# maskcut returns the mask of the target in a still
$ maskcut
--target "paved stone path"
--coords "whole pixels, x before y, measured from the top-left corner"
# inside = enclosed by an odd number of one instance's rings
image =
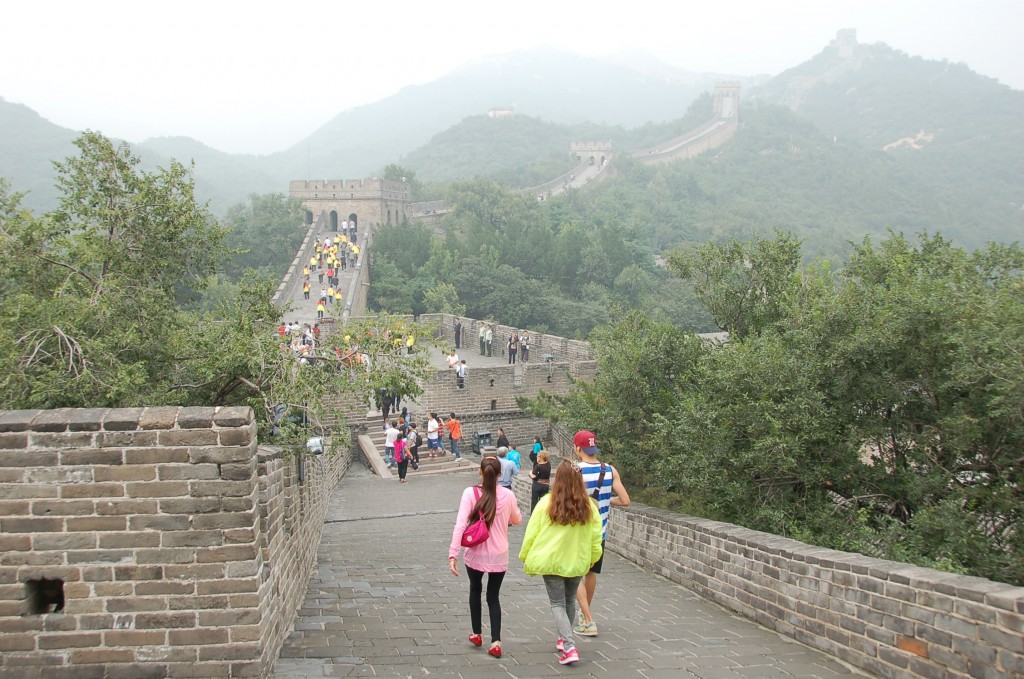
[[[469,644],[468,583],[460,560],[460,578],[451,577],[447,564],[447,551],[460,493],[467,483],[465,475],[420,477],[411,472],[408,485],[380,479],[361,469],[351,470],[332,496],[319,553],[319,564],[312,574],[306,599],[274,670],[275,679],[354,676],[503,678],[560,676],[662,679],[773,678],[806,677],[825,678],[866,676],[823,654],[738,617],[682,588],[639,568],[609,552],[594,604],[600,636],[578,640],[581,662],[574,666],[559,666],[554,648],[555,632],[541,579],[526,577],[516,557],[524,528],[511,528],[512,560],[502,588],[504,656],[497,660]],[[484,638],[489,638],[484,607]]]

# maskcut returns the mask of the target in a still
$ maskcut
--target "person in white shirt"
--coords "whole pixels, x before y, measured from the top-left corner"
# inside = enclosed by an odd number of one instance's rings
[[[444,454],[437,452],[441,449],[439,431],[440,424],[437,417],[436,413],[430,412],[427,426],[427,446],[432,460],[439,454]]]
[[[390,467],[395,466],[395,442],[400,433],[397,427],[397,420],[391,420],[385,431],[385,463]]]

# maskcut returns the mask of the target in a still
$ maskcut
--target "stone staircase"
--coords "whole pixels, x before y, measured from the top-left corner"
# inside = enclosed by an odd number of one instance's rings
[[[463,459],[455,460],[450,450],[445,454],[431,460],[426,444],[426,416],[420,422],[420,417],[414,418],[417,428],[425,442],[419,447],[419,470],[413,470],[410,465],[408,475],[432,475],[475,472],[479,467],[479,456],[472,453],[472,446],[470,441],[466,441],[464,445],[460,445],[460,453]],[[367,427],[366,435],[374,445],[382,460],[384,456],[385,433],[383,426],[383,421],[379,412],[371,412],[366,415]],[[392,467],[392,476],[397,479],[397,471]]]

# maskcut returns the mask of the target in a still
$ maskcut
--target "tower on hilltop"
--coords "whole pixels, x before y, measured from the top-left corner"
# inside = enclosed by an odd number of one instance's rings
[[[714,112],[719,119],[730,120],[734,122],[738,122],[739,99],[740,85],[739,81],[724,81],[716,84],[714,92]]]

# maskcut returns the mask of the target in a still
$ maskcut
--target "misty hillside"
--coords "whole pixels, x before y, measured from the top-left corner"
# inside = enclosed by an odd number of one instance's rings
[[[26,106],[9,102],[0,97],[0,176],[9,182],[14,192],[28,192],[22,202],[23,206],[36,210],[44,210],[54,207],[58,194],[53,186],[53,172],[52,161],[63,159],[75,151],[72,141],[78,136],[78,132],[51,123]]]
[[[1024,126],[1024,95],[962,66],[910,57],[883,45],[856,45],[842,51],[833,43],[820,54],[746,94],[741,105],[741,127],[732,141],[712,153],[654,168],[618,156],[613,177],[570,198],[592,224],[618,222],[655,253],[683,241],[725,237],[745,238],[777,229],[794,232],[805,241],[805,254],[836,257],[849,250],[847,243],[871,235],[884,238],[888,229],[906,233],[937,232],[973,249],[988,241],[1011,242],[1024,236]],[[594,125],[566,127],[528,118],[467,118],[401,160],[421,178],[452,180],[484,176],[517,188],[536,184],[538,162],[554,176],[568,164],[566,139],[612,139],[617,153],[642,148],[694,128],[710,116],[710,97],[696,100],[685,119],[632,130]]]
[[[609,125],[633,126],[678,119],[697,95],[712,88],[719,75],[686,73],[650,58],[613,63],[548,49],[540,49],[490,57],[459,69],[429,84],[409,87],[381,101],[336,114],[325,112],[327,123],[303,141],[286,150],[266,156],[224,154],[186,137],[169,137],[146,140],[133,146],[147,164],[164,165],[171,157],[185,163],[196,159],[195,177],[198,194],[218,214],[255,191],[286,191],[289,180],[306,177],[331,178],[361,178],[379,173],[383,167],[427,143],[435,135],[471,116],[484,115],[494,107],[513,106],[518,113],[566,125],[600,120]],[[0,175],[9,179],[17,190],[32,190],[23,204],[37,210],[52,208],[55,198],[49,161],[70,155],[76,132],[51,124],[26,107],[0,100]]]
[[[520,114],[507,117],[472,116],[434,136],[428,143],[400,159],[400,165],[416,172],[417,178],[429,182],[446,182],[475,177],[484,177],[495,180],[514,188],[522,188],[540,185],[571,169],[576,163],[570,152],[571,142],[586,140],[611,141],[617,151],[629,151],[653,146],[692,130],[708,120],[713,114],[713,103],[709,92],[704,92],[693,101],[684,115],[667,122],[657,123],[649,122],[640,127],[627,129],[620,125],[612,126],[588,122],[571,125],[554,123]]]
[[[496,107],[513,107],[516,113],[560,124],[595,123],[630,127],[680,118],[694,97],[712,88],[717,76],[689,74],[666,66],[658,73],[649,62],[627,66],[548,49],[538,49],[495,56],[472,63],[428,84],[408,87],[380,102],[341,113],[301,143],[276,158],[304,177],[308,150],[311,177],[363,176],[427,143],[433,135],[456,124],[468,116],[481,115]]]
[[[766,149],[727,146],[709,157],[682,162],[688,182],[701,186],[746,178],[724,195],[710,185],[700,195],[714,195],[719,204],[702,208],[712,212],[754,191],[767,197],[789,196],[785,212],[794,223],[830,223],[822,214],[836,205],[846,212],[836,235],[852,230],[859,209],[873,232],[881,222],[905,226],[961,220],[972,241],[1019,238],[1024,170],[1024,95],[957,65],[911,57],[883,45],[831,44],[813,58],[758,86],[742,91],[741,122],[760,105],[782,104],[796,112],[793,116],[761,116],[756,137],[738,135],[736,143],[765,143]],[[225,154],[186,138],[155,138],[134,146],[149,166],[194,159],[197,191],[217,215],[254,192],[286,191],[288,180],[301,177],[358,178],[379,174],[387,163],[401,163],[429,183],[485,176],[514,187],[536,185],[568,169],[570,141],[611,139],[619,152],[650,146],[691,129],[708,117],[714,77],[686,74],[649,60],[614,64],[543,49],[484,59],[427,85],[409,87],[382,101],[340,113],[302,143],[269,157]],[[0,100],[0,171],[19,190],[32,189],[24,204],[35,209],[52,208],[51,161],[68,155],[75,132],[52,125],[27,108]],[[623,170],[625,178],[645,178],[636,191],[663,187],[666,196],[678,196],[678,167]],[[689,216],[658,221],[658,230],[678,227],[680,237],[698,228],[691,203]],[[817,148],[821,138],[837,146],[814,157],[813,172],[806,166],[809,147]],[[517,114],[509,118],[488,118],[488,109],[511,105]],[[678,238],[664,232],[654,239],[662,246]],[[758,171],[768,153],[777,165]],[[653,213],[686,210],[662,204]],[[755,219],[762,216],[756,205],[745,211]],[[819,190],[824,175],[834,193]],[[592,191],[619,191],[603,184]],[[871,195],[874,188],[884,191],[884,199]]]
[[[957,192],[963,201],[974,200],[978,192],[1021,207],[1024,203],[1024,110],[1024,92],[1014,90],[990,78],[976,74],[965,65],[913,57],[885,45],[850,45],[845,49],[835,41],[808,62],[787,71],[750,93],[762,100],[785,105],[814,122],[824,134],[885,152]]]

